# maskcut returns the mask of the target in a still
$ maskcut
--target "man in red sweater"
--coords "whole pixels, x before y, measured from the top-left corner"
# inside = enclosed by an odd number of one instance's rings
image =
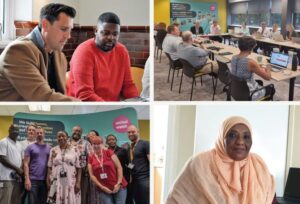
[[[118,42],[120,31],[120,22],[119,18],[116,14],[109,12],[100,15],[98,19],[97,30],[95,34],[95,38],[90,39],[84,42],[77,47],[73,55],[70,63],[71,67],[70,72],[70,78],[68,82],[68,95],[78,98],[84,101],[120,101],[120,96],[126,99],[131,98],[138,97],[138,91],[132,79],[131,75],[129,54],[125,46]]]

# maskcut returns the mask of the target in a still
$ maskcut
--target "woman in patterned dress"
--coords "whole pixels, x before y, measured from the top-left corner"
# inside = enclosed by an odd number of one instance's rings
[[[48,163],[48,167],[47,184],[49,189],[47,203],[66,204],[81,204],[80,183],[80,178],[81,172],[79,160],[79,154],[77,149],[67,144],[67,140],[68,136],[67,132],[63,131],[59,131],[57,134],[58,145],[51,149]]]

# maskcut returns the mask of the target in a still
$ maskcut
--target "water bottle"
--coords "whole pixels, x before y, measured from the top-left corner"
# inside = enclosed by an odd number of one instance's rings
[[[297,71],[298,63],[298,59],[296,51],[293,56],[292,63],[292,71]]]

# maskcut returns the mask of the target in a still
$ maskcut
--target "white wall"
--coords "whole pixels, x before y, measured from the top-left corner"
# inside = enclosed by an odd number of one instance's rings
[[[286,169],[286,179],[287,177],[289,168],[292,167],[300,168],[300,156],[299,158],[300,152],[300,147],[299,149],[300,143],[300,136],[299,138],[300,132],[300,125],[299,127],[300,121],[300,107],[299,105],[297,106],[292,106],[290,107],[289,126],[288,145],[288,150]]]
[[[100,14],[104,12],[112,12],[116,13],[119,17],[121,21],[121,25],[134,26],[148,26],[150,22],[149,21],[150,18],[149,13],[150,0],[108,0],[110,1],[102,0],[85,0],[87,1],[80,0],[79,3],[79,8],[80,14],[79,21],[80,25],[95,25]]]
[[[169,108],[168,133],[167,137],[165,163],[165,173],[163,177],[164,179],[164,186],[162,199],[165,200],[171,187],[181,171],[183,166],[187,161],[193,154],[193,150],[195,134],[195,121],[196,107],[192,105],[186,106],[178,106],[171,105]]]
[[[277,196],[282,196],[284,189],[284,183],[286,160],[287,141],[288,129],[288,113],[289,109],[287,105],[267,104],[260,103],[262,104],[240,105],[233,104],[219,105],[216,104],[212,105],[205,105],[197,106],[195,149],[195,153],[201,152],[213,148],[218,135],[219,128],[222,122],[229,116],[238,115],[247,118],[252,126],[253,132],[253,142],[251,152],[254,152],[260,155],[266,163],[271,173],[275,176],[276,182],[276,190]]]
[[[97,19],[101,13],[110,11],[115,13],[119,16],[121,21],[121,25],[132,26],[149,26],[150,22],[149,21],[150,17],[149,12],[150,5],[149,0],[108,0],[110,1],[102,0],[55,0],[17,0],[16,13],[17,20],[26,20],[39,21],[39,16],[41,8],[45,5],[49,3],[62,3],[71,6],[76,9],[77,13],[74,22],[81,25],[88,26],[86,25],[92,26],[96,25]]]
[[[79,0],[43,0],[26,0],[28,1],[32,1],[32,21],[39,21],[40,11],[43,6],[50,3],[60,3],[65,4],[72,7],[76,10],[77,13],[75,19],[74,18],[74,23],[79,23],[79,18],[81,11],[80,13],[79,6]],[[86,2],[89,0],[85,1],[81,0],[83,1],[80,2]],[[21,1],[23,0],[19,0],[17,1]],[[84,11],[88,13],[90,12]]]
[[[15,12],[15,16],[14,20],[32,21],[32,8],[33,8],[32,4],[32,0],[14,0],[15,2],[15,10],[18,12]]]

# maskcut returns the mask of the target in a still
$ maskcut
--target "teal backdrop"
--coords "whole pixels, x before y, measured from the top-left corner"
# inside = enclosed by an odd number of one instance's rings
[[[26,128],[28,124],[34,122],[38,125],[42,126],[46,131],[46,142],[52,145],[56,145],[56,135],[57,131],[62,130],[66,130],[70,137],[72,133],[72,128],[76,125],[80,125],[83,129],[83,136],[87,135],[89,131],[93,129],[98,131],[100,135],[104,138],[109,134],[113,134],[117,136],[118,140],[118,146],[129,141],[127,135],[127,125],[133,124],[138,127],[138,122],[136,110],[133,108],[124,108],[121,109],[103,112],[99,112],[86,114],[66,115],[53,115],[21,113],[16,113],[14,117],[14,124],[18,124],[20,127],[20,135],[18,140],[24,140],[26,137]]]
[[[181,31],[191,30],[190,29],[196,20],[200,22],[200,24],[203,29],[205,34],[210,33],[210,24],[214,19],[218,19],[218,12],[217,3],[215,2],[198,2],[194,0],[170,0],[170,22],[173,23],[175,22],[180,24]]]

